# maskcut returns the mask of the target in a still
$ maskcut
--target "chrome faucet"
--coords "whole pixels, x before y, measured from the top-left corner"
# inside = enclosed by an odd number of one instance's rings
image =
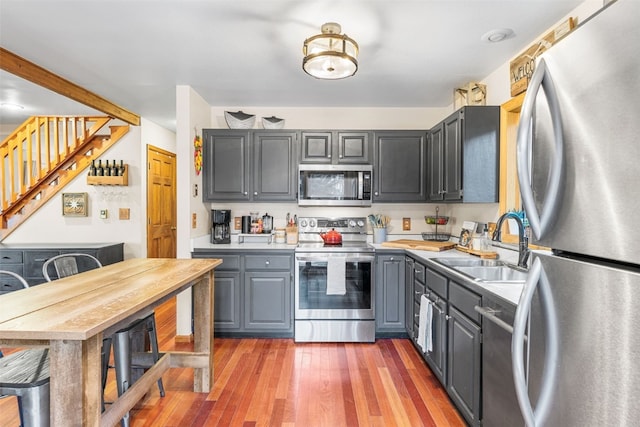
[[[493,241],[501,241],[501,228],[503,223],[506,218],[511,218],[515,219],[518,225],[519,233],[519,250],[518,267],[527,268],[527,262],[529,257],[528,238],[525,233],[524,225],[520,217],[515,212],[507,212],[499,217],[492,238]]]

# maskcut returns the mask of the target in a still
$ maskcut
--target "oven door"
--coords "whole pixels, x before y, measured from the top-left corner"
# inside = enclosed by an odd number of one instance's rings
[[[295,319],[302,319],[343,320],[360,319],[370,320],[375,319],[374,305],[375,298],[374,291],[374,256],[370,254],[354,253],[342,253],[324,252],[322,253],[306,253],[296,254],[295,287]],[[344,294],[335,291],[335,287],[330,282],[328,287],[328,277],[336,277],[329,271],[336,263],[340,264],[344,263],[341,270],[338,264],[338,271],[344,271],[344,282],[338,286],[343,286]],[[335,280],[340,282],[342,278]]]

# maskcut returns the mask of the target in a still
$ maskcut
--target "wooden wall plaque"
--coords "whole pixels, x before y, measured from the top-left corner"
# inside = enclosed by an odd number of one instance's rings
[[[550,47],[575,28],[575,19],[570,17],[561,24],[532,45],[521,54],[510,62],[510,89],[512,97],[524,92],[527,88],[531,77],[535,68],[535,60],[539,55]]]

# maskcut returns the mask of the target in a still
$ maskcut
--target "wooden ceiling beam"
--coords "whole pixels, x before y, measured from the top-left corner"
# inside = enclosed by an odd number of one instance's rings
[[[102,112],[110,116],[121,120],[132,125],[140,126],[140,116],[125,109],[111,102],[106,99],[83,88],[5,49],[0,46],[0,68],[8,72],[69,98]]]

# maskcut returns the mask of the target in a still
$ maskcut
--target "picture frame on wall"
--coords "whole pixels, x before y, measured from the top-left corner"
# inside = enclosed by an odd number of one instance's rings
[[[62,193],[62,216],[88,216],[88,211],[87,207],[88,203],[88,193],[84,192],[85,193]]]

